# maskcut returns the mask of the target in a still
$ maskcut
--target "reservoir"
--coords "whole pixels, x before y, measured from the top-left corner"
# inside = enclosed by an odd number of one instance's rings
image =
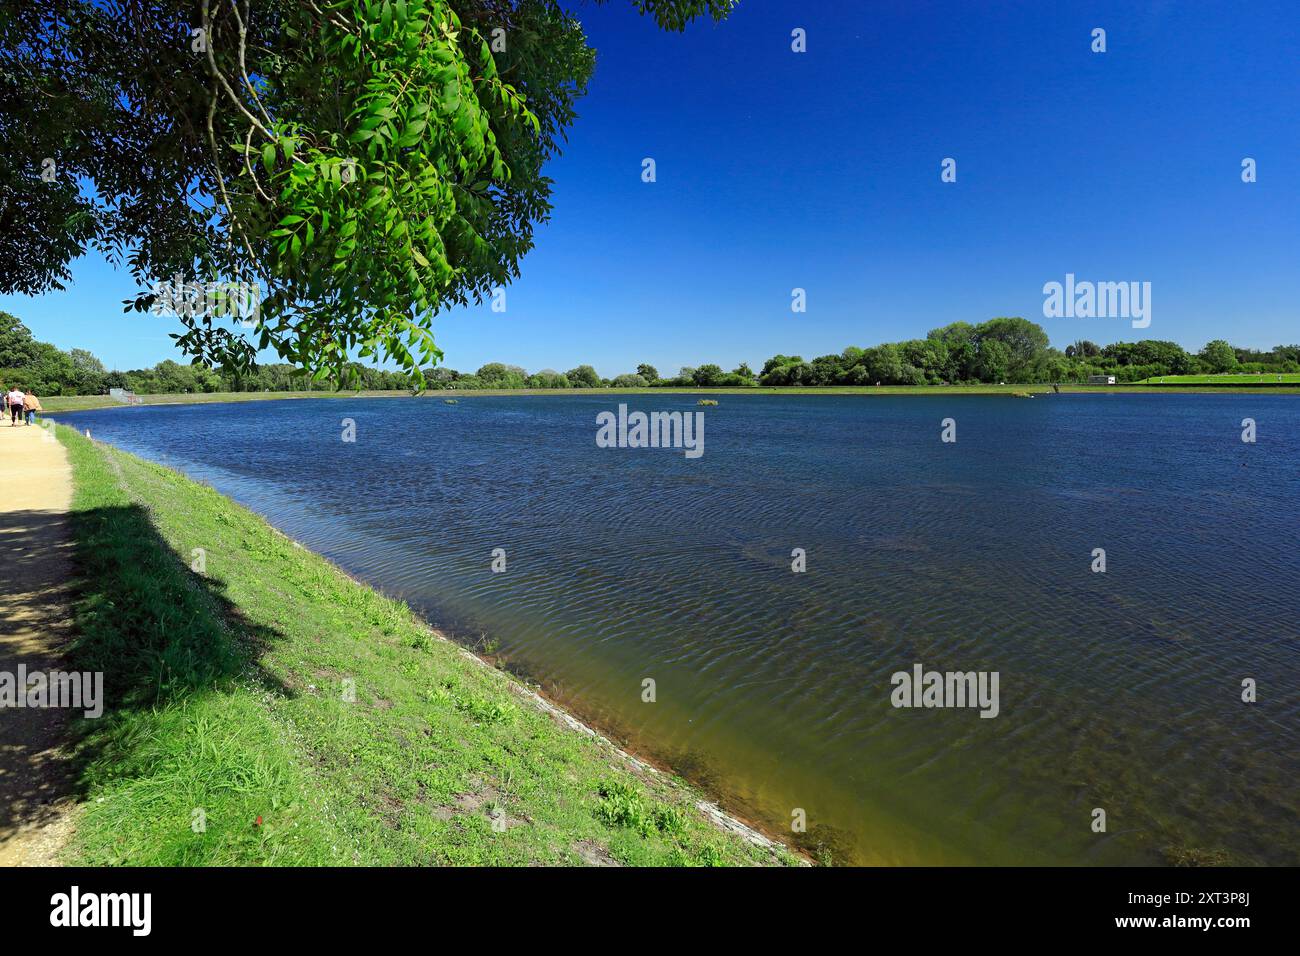
[[[1300,864],[1300,401],[1285,395],[868,396],[711,394],[703,453],[597,445],[598,415],[619,411],[697,413],[697,394],[555,394],[548,396],[299,400],[116,408],[55,416],[103,440],[207,482],[378,589],[405,600],[446,633],[493,658],[633,750],[677,771],[737,813],[830,862],[873,864]],[[997,707],[893,706],[891,675],[915,669],[997,676]],[[1244,418],[1257,422],[1257,441],[1242,441]],[[954,443],[940,440],[946,418],[956,422]],[[807,832],[790,832],[802,810]]]

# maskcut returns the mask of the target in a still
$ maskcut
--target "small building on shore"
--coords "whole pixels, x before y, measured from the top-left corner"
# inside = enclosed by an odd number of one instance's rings
[[[109,396],[119,402],[127,404],[141,404],[140,400],[136,394],[126,389],[120,388],[109,388]]]
[[[1090,375],[1087,380],[1087,384],[1092,385],[1114,385],[1118,383],[1115,375]]]

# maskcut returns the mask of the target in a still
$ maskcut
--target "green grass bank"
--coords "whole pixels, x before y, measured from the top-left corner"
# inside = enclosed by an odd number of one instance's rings
[[[1220,374],[1188,375],[1175,375],[1159,376],[1142,380],[1137,384],[1159,388],[1180,388],[1190,386],[1206,387],[1211,389],[1248,390],[1281,388],[1285,390],[1294,390],[1300,386],[1300,374],[1288,373],[1224,373]]]
[[[404,605],[360,584],[228,498],[175,472],[58,427],[73,466],[77,636],[68,652],[70,667],[105,672],[106,714],[79,724],[75,756],[80,813],[63,862],[88,865],[790,865],[801,861],[783,849],[766,848],[710,822],[697,804],[702,798],[683,782],[634,763],[598,737],[582,733],[542,707],[527,688],[434,634]]]

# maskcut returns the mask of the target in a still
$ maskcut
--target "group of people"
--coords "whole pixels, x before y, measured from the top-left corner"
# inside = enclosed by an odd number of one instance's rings
[[[43,409],[38,398],[33,392],[25,392],[16,386],[6,391],[1,384],[0,389],[3,393],[4,412],[9,415],[11,428],[20,423],[30,426],[32,418]],[[0,415],[1,422],[4,415]]]

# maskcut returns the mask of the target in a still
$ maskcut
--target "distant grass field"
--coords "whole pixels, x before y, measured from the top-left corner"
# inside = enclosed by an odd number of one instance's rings
[[[383,597],[209,487],[60,427],[74,472],[73,530],[77,571],[76,638],[66,654],[73,668],[104,673],[106,709],[101,719],[82,721],[76,752],[80,806],[74,842],[63,862],[85,865],[741,865],[798,863],[790,853],[765,849],[712,825],[695,806],[699,797],[678,780],[634,769],[606,743],[570,728],[539,708],[518,682],[432,633],[405,604]]]
[[[741,397],[758,394],[804,395],[934,395],[938,396],[1040,394],[1053,392],[1049,384],[1008,384],[961,386],[867,386],[711,388],[697,387],[566,389],[455,390],[427,391],[420,397],[438,399],[483,396],[557,396],[579,394],[601,395],[656,394],[703,394]],[[1157,379],[1126,385],[1098,385],[1060,384],[1060,391],[1067,393],[1118,393],[1254,391],[1265,384],[1272,391],[1300,393],[1300,375],[1284,375],[1281,383],[1276,382],[1276,376],[1166,376],[1163,384]],[[178,404],[300,399],[410,398],[407,390],[390,391],[235,392],[215,393],[141,395],[141,404]],[[128,407],[107,396],[54,396],[41,399],[45,410],[54,413],[110,407]]]
[[[1212,375],[1178,375],[1158,376],[1146,379],[1137,384],[1154,387],[1193,385],[1227,387],[1270,387],[1300,386],[1300,373],[1231,373]]]

